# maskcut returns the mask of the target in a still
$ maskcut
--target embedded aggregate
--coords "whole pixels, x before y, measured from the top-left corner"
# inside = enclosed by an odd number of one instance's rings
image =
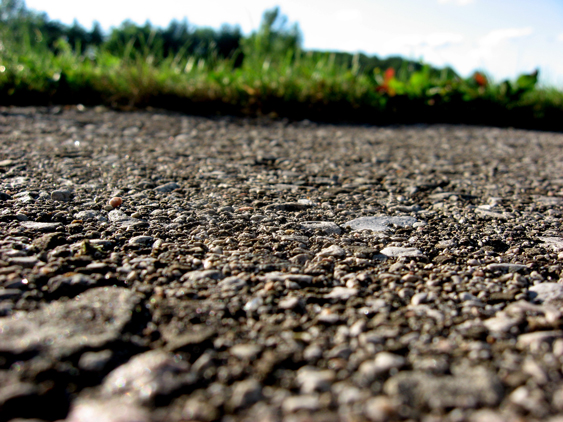
[[[562,276],[563,134],[469,126],[368,127],[281,121],[192,117],[155,110],[129,113],[79,107],[0,108],[0,421],[133,422],[236,421],[469,421],[563,420],[563,284]]]

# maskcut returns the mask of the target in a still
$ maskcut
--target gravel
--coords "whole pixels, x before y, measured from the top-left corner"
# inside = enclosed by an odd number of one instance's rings
[[[0,109],[0,420],[145,422],[184,421],[471,421],[557,420],[563,410],[563,285],[562,274],[563,134],[467,126],[365,127],[298,122],[192,117],[160,111],[122,113],[98,108],[13,108]]]

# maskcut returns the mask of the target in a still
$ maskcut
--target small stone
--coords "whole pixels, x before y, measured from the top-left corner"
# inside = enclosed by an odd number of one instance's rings
[[[303,356],[306,360],[310,361],[314,361],[321,358],[323,354],[323,350],[319,345],[315,344],[310,344],[312,345],[307,346],[303,352]]]
[[[201,395],[196,394],[194,397],[189,397],[185,404],[182,411],[182,415],[186,420],[191,421],[211,422],[218,419],[219,413],[215,406],[214,406],[207,400]]]
[[[390,371],[392,369],[398,369],[404,366],[406,362],[404,357],[394,354],[387,352],[380,352],[375,356],[374,361],[374,369],[377,374],[385,373]]]
[[[239,344],[230,348],[229,352],[234,356],[242,360],[254,360],[262,350],[262,346],[251,344]]]
[[[319,370],[314,367],[307,367],[307,366],[299,369],[296,380],[298,385],[300,385],[300,392],[303,394],[308,394],[318,392],[329,391],[333,382],[337,376],[333,370]]]
[[[222,272],[215,270],[197,270],[195,271],[191,271],[184,274],[180,279],[181,282],[196,282],[207,279],[212,280],[219,280],[225,277]]]
[[[248,284],[242,279],[235,276],[230,276],[220,281],[218,284],[222,291],[228,292],[229,291],[236,291],[240,290],[245,286]]]
[[[529,288],[529,298],[538,302],[548,304],[554,302],[563,301],[563,284],[559,283],[551,282],[543,282],[535,285]]]
[[[542,331],[527,333],[519,335],[517,341],[516,346],[520,349],[530,348],[531,351],[537,351],[541,349],[541,345],[547,343],[551,342],[555,339],[563,337],[563,331],[558,330],[556,331]]]
[[[501,219],[505,220],[511,218],[508,214],[496,212],[485,209],[480,208],[476,208],[475,211],[482,216],[487,217],[489,217],[495,219]]]
[[[389,398],[385,396],[377,396],[372,398],[367,401],[364,407],[364,414],[370,421],[375,422],[388,422],[394,419],[396,415],[397,407],[395,403]]]
[[[282,411],[287,414],[290,413],[294,413],[302,410],[312,412],[317,411],[320,407],[319,399],[317,395],[301,395],[288,397],[283,401],[282,407]]]
[[[73,406],[65,422],[98,422],[102,421],[107,422],[151,422],[150,412],[142,407],[124,400],[114,399],[109,400],[89,401],[80,401]]]
[[[428,293],[424,292],[419,292],[421,293],[417,293],[411,297],[411,304],[414,306],[416,306],[426,302],[428,297]]]
[[[255,297],[249,301],[244,305],[243,310],[247,311],[252,312],[256,311],[259,307],[263,305],[264,301],[263,301],[262,297]]]
[[[101,214],[97,211],[93,210],[84,210],[86,211],[81,211],[75,214],[74,217],[78,220],[82,220],[97,219],[100,215]]]
[[[347,300],[351,298],[352,297],[357,296],[359,292],[358,289],[354,288],[350,288],[337,286],[332,289],[330,293],[325,296],[327,298],[342,300]]]
[[[333,245],[320,251],[316,256],[318,258],[328,257],[331,256],[341,258],[346,256],[346,252],[344,249],[337,245]]]
[[[521,319],[517,318],[511,317],[500,311],[495,317],[483,321],[483,325],[490,331],[494,333],[506,333],[510,331],[514,327],[521,323]]]
[[[356,337],[360,335],[361,333],[365,331],[366,325],[366,321],[364,320],[358,320],[350,327],[350,331],[349,333],[351,337]]]
[[[294,296],[290,296],[279,301],[278,306],[281,309],[289,310],[294,309],[300,304],[300,300],[299,298]]]
[[[140,235],[142,236],[136,236],[130,239],[128,242],[130,245],[141,246],[147,246],[152,245],[153,241],[154,243],[154,238],[151,236],[144,236]]]
[[[0,301],[7,300],[15,299],[20,297],[22,295],[22,291],[18,289],[14,288],[4,288],[0,287]]]
[[[391,257],[425,257],[421,250],[415,248],[393,247],[387,247],[381,250],[381,254]]]
[[[67,273],[65,274],[56,276],[50,279],[47,283],[49,294],[55,294],[59,297],[65,296],[68,297],[73,297],[97,285],[97,281],[89,276],[84,274],[76,273]]]
[[[110,199],[108,203],[112,208],[117,208],[121,206],[123,202],[122,198],[118,197],[114,197]]]
[[[168,395],[184,385],[191,384],[196,380],[189,370],[190,366],[187,362],[177,359],[174,354],[158,350],[152,350],[133,357],[126,363],[120,366],[107,375],[102,385],[102,394],[106,397],[123,397],[143,404],[149,403],[157,396]]]
[[[32,244],[32,249],[35,251],[47,251],[53,249],[58,246],[65,244],[67,242],[65,237],[60,233],[49,233],[51,234],[46,234],[34,240]]]
[[[517,272],[529,268],[525,265],[520,264],[504,263],[492,263],[486,266],[486,268],[491,271]]]
[[[51,193],[51,199],[55,201],[63,202],[67,202],[71,200],[72,194],[72,192],[68,190],[56,190]]]
[[[35,266],[40,262],[38,258],[34,256],[30,256],[28,257],[16,257],[10,258],[8,259],[8,263],[12,265],[17,265],[26,268],[32,268]]]
[[[233,385],[233,394],[229,403],[230,407],[235,410],[248,407],[258,401],[262,398],[262,385],[257,381],[253,379],[249,379],[242,381],[238,382]]]
[[[393,217],[387,216],[383,216],[381,217],[362,217],[348,222],[344,224],[344,227],[349,227],[354,231],[365,230],[369,230],[377,232],[383,232],[389,230],[390,226],[395,225],[401,227],[410,227],[417,222],[416,218],[408,216]]]
[[[83,370],[93,372],[101,372],[106,366],[112,357],[114,353],[110,350],[105,350],[97,352],[87,352],[82,355],[78,363],[78,367]]]
[[[563,238],[559,237],[540,237],[539,239],[545,242],[545,246],[548,246],[552,248],[555,252],[563,251]]]
[[[482,367],[476,367],[469,369],[460,369],[454,372],[454,375],[436,376],[416,371],[402,371],[388,380],[384,386],[385,393],[405,404],[415,407],[426,406],[432,409],[461,408],[472,408],[484,406],[495,406],[502,400],[504,393],[502,384],[495,374]]]
[[[324,309],[319,313],[318,320],[319,321],[328,324],[334,324],[340,321],[340,317],[337,313],[333,312],[328,309]]]
[[[53,223],[41,222],[35,222],[25,221],[20,223],[20,225],[28,229],[32,230],[36,230],[42,232],[53,232],[62,227],[62,224],[58,222]]]
[[[180,185],[174,182],[170,182],[163,185],[154,188],[155,191],[159,193],[169,193],[175,190],[180,188]]]
[[[334,234],[339,235],[342,231],[340,227],[336,224],[332,222],[315,221],[313,222],[305,222],[301,223],[301,226],[306,229],[313,230],[319,230],[327,234]]]

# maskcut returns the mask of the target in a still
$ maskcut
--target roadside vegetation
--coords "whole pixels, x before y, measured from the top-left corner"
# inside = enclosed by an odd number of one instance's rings
[[[423,63],[392,57],[385,59],[357,54],[302,50],[300,31],[296,25],[290,25],[277,8],[265,12],[260,27],[249,36],[243,36],[239,28],[225,25],[219,30],[192,27],[187,21],[172,21],[166,29],[127,21],[105,35],[97,24],[90,31],[75,23],[69,26],[50,20],[46,15],[28,10],[22,0],[0,0],[0,105],[32,105],[65,104],[101,105],[125,109],[152,107],[200,114],[263,115],[334,122],[349,122],[382,124],[441,123],[481,124],[563,131],[563,91],[537,85],[538,72],[518,77],[512,81],[493,82],[482,71],[463,79],[450,68],[438,69]]]

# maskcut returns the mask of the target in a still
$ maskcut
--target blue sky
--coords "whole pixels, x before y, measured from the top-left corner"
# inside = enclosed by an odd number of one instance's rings
[[[477,69],[484,70],[497,81],[540,68],[541,82],[563,87],[563,0],[282,0],[273,1],[267,0],[104,0],[89,1],[63,0],[25,0],[29,8],[47,12],[50,18],[71,24],[74,18],[89,29],[96,19],[105,30],[118,25],[127,18],[142,24],[148,20],[154,25],[165,26],[174,18],[182,20],[185,16],[190,24],[217,28],[224,23],[239,25],[244,34],[258,28],[263,11],[278,5],[291,22],[297,22],[304,36],[304,48],[355,52],[359,51],[380,56],[400,55],[413,59],[421,59],[437,66],[450,65],[465,77]]]

